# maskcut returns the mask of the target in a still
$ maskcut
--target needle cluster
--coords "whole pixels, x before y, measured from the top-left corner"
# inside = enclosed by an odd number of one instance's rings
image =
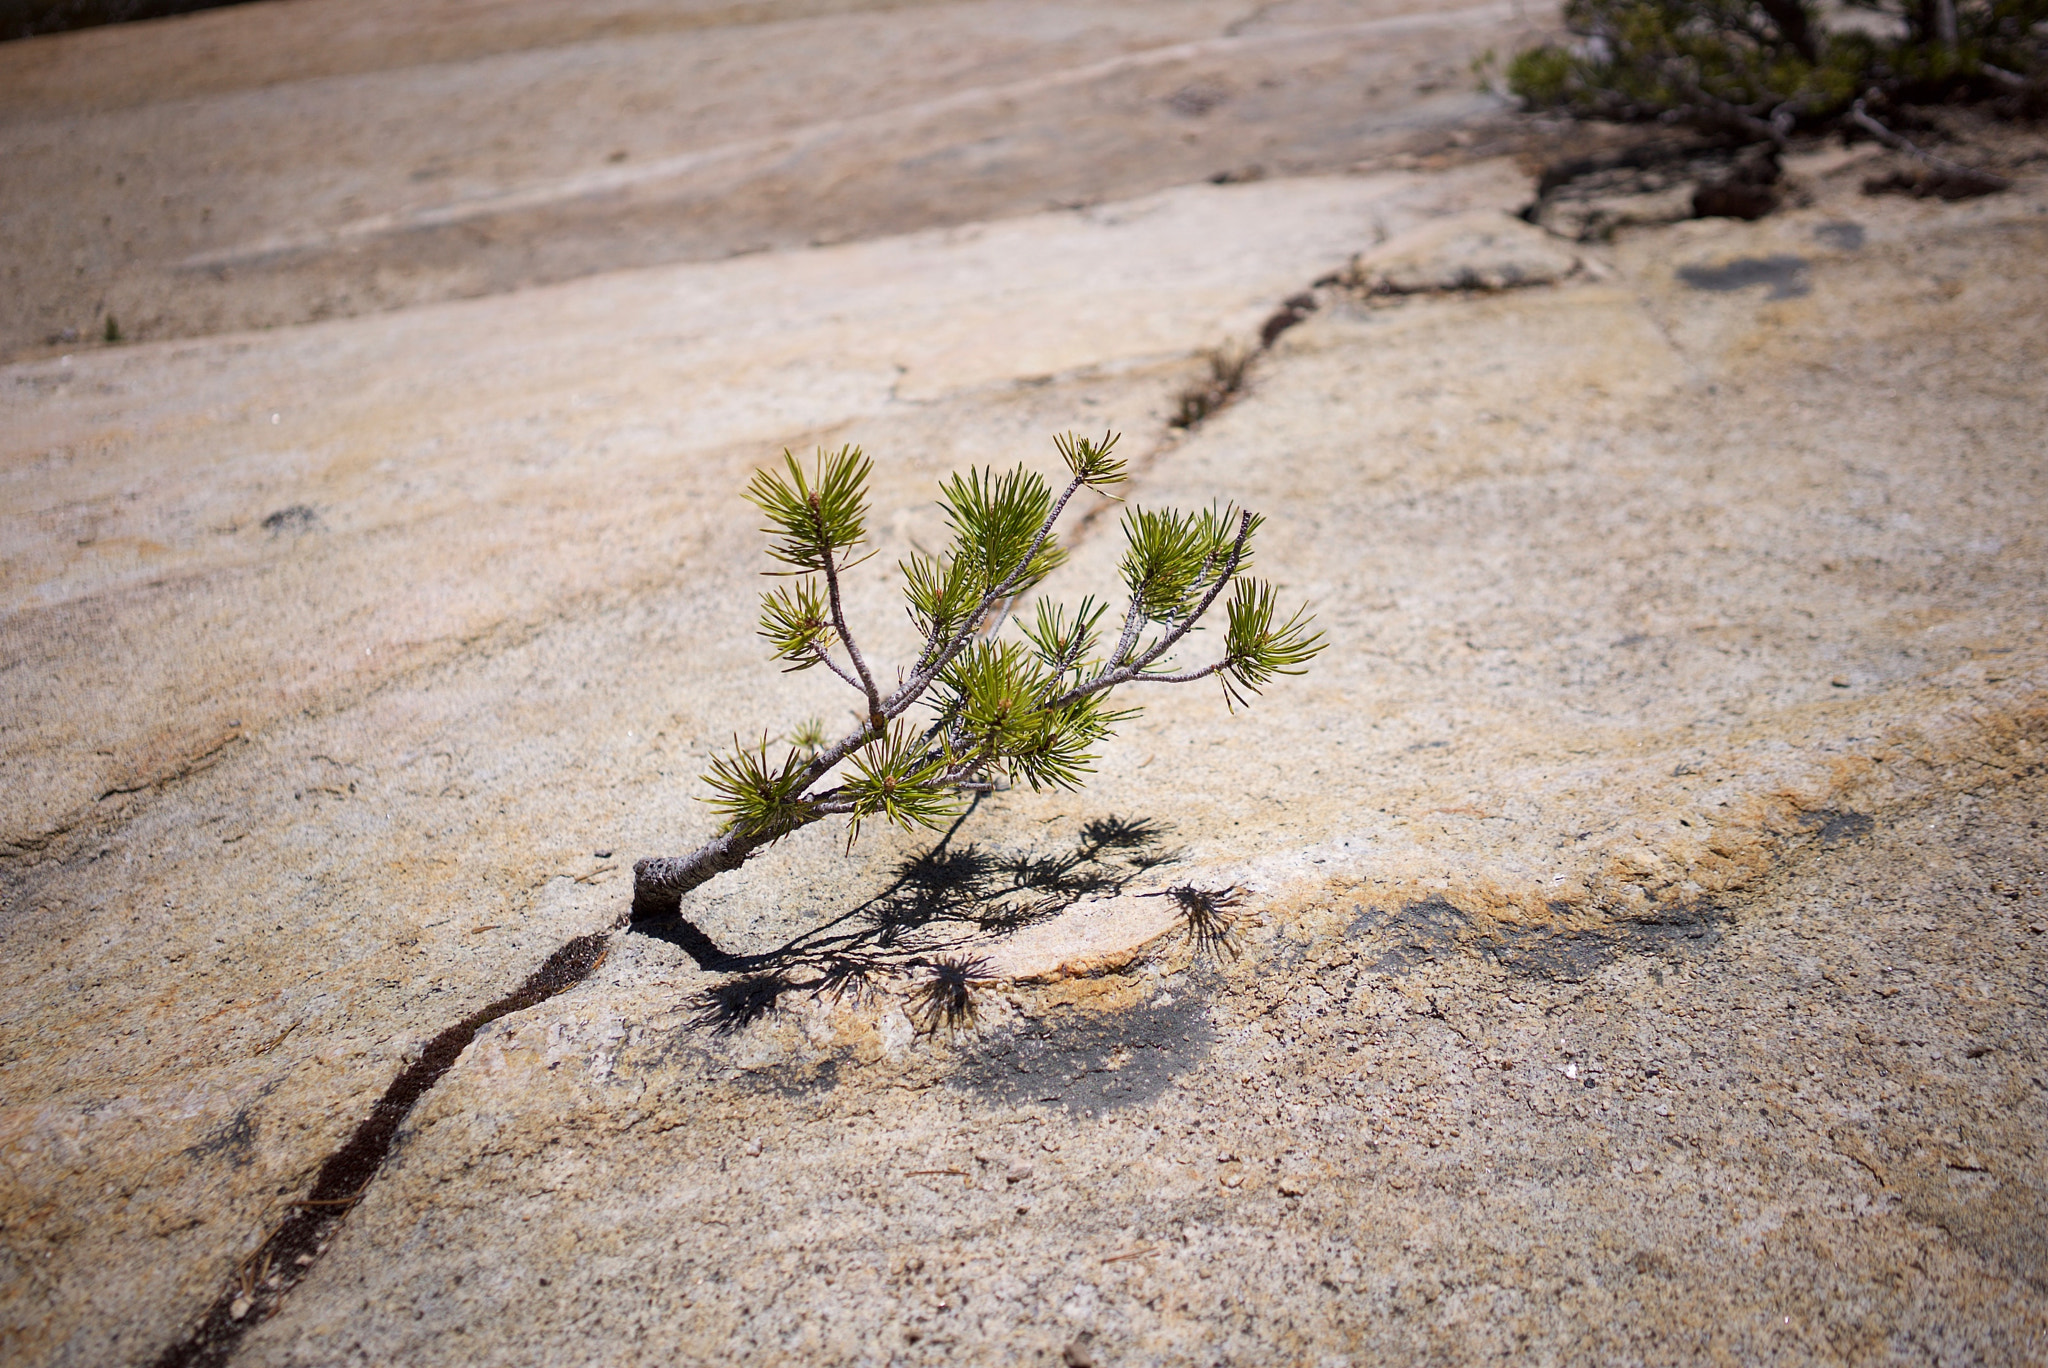
[[[774,757],[767,741],[716,757],[704,777],[725,829],[690,857],[641,860],[636,866],[636,917],[674,912],[680,895],[782,836],[829,816],[848,817],[849,844],[869,819],[909,828],[942,826],[973,794],[1022,782],[1035,789],[1078,788],[1094,768],[1100,743],[1138,710],[1110,706],[1122,686],[1217,679],[1233,711],[1280,675],[1300,674],[1325,644],[1303,607],[1283,616],[1274,587],[1247,574],[1259,516],[1233,507],[1190,512],[1132,507],[1123,516],[1122,611],[1091,596],[1071,606],[1040,597],[1026,614],[1018,608],[1066,559],[1054,530],[1073,498],[1085,489],[1107,494],[1127,478],[1114,433],[1095,440],[1068,433],[1054,442],[1070,476],[1058,491],[1030,469],[971,469],[943,483],[940,502],[950,537],[944,549],[899,561],[906,609],[922,640],[913,660],[890,676],[881,674],[864,654],[846,618],[843,573],[868,557],[868,459],[855,447],[818,452],[808,469],[792,455],[755,476],[745,495],[765,516],[773,574],[790,580],[763,595],[758,631],[787,670],[824,668],[860,695],[859,726],[834,741],[813,727]],[[1219,603],[1224,617],[1220,651],[1192,666],[1179,655]]]

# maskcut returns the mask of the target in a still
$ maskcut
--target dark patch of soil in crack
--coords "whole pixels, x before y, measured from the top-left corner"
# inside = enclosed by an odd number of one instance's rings
[[[226,1363],[249,1330],[274,1313],[325,1251],[338,1224],[362,1197],[389,1155],[398,1130],[420,1099],[442,1079],[483,1027],[511,1013],[530,1008],[582,982],[603,960],[609,948],[609,934],[598,933],[575,938],[557,950],[517,989],[440,1032],[394,1080],[350,1138],[322,1164],[311,1191],[244,1262],[236,1279],[224,1290],[196,1327],[155,1359],[155,1368],[215,1368]]]

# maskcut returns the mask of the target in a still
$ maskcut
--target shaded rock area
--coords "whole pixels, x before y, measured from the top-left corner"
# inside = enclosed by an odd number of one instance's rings
[[[143,20],[170,17],[241,2],[245,0],[5,0],[0,5],[0,42],[102,25],[131,23]]]
[[[27,349],[0,372],[0,763],[0,1355],[9,1363],[1102,1362],[2030,1360],[2042,1342],[2044,803],[2048,734],[2048,476],[2040,452],[2047,300],[2048,184],[1967,200],[1862,195],[1856,157],[1786,163],[1802,189],[1766,218],[1708,217],[1571,244],[1511,217],[1530,199],[1526,168],[1490,155],[1309,176],[1267,151],[1483,107],[1437,69],[1512,22],[1505,14],[1317,4],[1076,12],[967,6],[723,13],[658,7],[470,10],[305,2],[196,15],[153,28],[36,39],[57,77],[1,81],[30,332],[106,285],[137,345]],[[1081,794],[992,794],[943,837],[808,829],[688,898],[678,923],[624,928],[634,858],[686,850],[714,830],[697,778],[714,750],[848,707],[830,678],[776,673],[753,634],[760,538],[738,490],[783,448],[858,442],[875,458],[874,559],[848,578],[851,612],[881,662],[911,645],[889,567],[940,535],[935,482],[968,461],[1053,463],[1052,433],[1122,429],[1137,502],[1260,509],[1259,572],[1314,603],[1329,652],[1238,714],[1199,688],[1149,694]],[[876,55],[847,79],[949,105],[717,163],[860,201],[831,245],[782,190],[730,203],[794,235],[740,256],[730,226],[655,232],[664,265],[623,249],[645,183],[573,180],[619,147],[621,103],[521,143],[488,100],[446,122],[464,82],[573,110],[563,91],[722,54],[688,90],[719,139],[783,138],[807,64],[860,42]],[[163,131],[184,186],[242,205],[229,225],[63,279],[45,230],[100,220],[108,184],[56,173]],[[1013,125],[1073,154],[964,180],[906,172],[939,141],[969,160],[987,91],[1052,77],[1102,47],[1142,89],[1058,82]],[[1331,84],[1214,157],[1154,158],[1147,119],[1224,119],[1297,41],[1332,52]],[[412,181],[367,131],[269,181],[342,102],[376,98],[408,136],[465,142],[460,176]],[[1071,599],[1116,585],[1116,506],[1085,506],[1052,590]],[[309,322],[319,289],[377,261],[404,287]],[[179,277],[161,262],[276,240],[278,266]],[[820,946],[890,946],[900,973],[825,982]],[[464,227],[469,285],[391,252]],[[1102,166],[1085,208],[961,189],[1046,185]],[[1221,354],[1241,358],[1228,399],[1175,426]],[[1351,271],[1400,259],[1433,284],[1396,294]],[[1356,60],[1407,83],[1333,105]],[[276,152],[187,134],[297,128]],[[504,63],[552,64],[564,85],[501,85]],[[131,101],[113,75],[160,69],[164,100]],[[1570,267],[1511,279],[1499,263],[1542,250]],[[378,65],[378,32],[441,70]]]

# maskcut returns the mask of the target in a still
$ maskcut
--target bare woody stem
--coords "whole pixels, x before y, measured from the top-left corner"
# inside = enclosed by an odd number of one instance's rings
[[[832,673],[857,690],[862,688],[861,682],[831,658],[827,652],[822,650],[812,653],[817,662],[826,666]]]
[[[634,864],[634,891],[629,920],[639,922],[664,920],[678,913],[682,896],[719,875],[740,869],[748,857],[772,839],[769,835],[749,836],[728,832],[712,839],[686,857],[645,857]]]
[[[841,591],[831,547],[823,544],[823,567],[827,583],[828,598],[835,628],[859,677],[860,685],[868,700],[870,728],[880,726],[884,720],[881,698],[862,655],[848,628],[843,608]]]
[[[1139,676],[1124,682],[1169,683],[1181,683],[1194,682],[1213,675],[1229,666],[1231,662],[1226,659],[1185,673],[1169,675],[1149,674]]]
[[[1869,114],[1864,98],[1854,101],[1849,117],[1851,122],[1868,132],[1884,145],[1905,153],[1940,170],[1962,176],[1981,178],[1986,185],[2004,189],[2012,183],[2006,178],[1993,173],[1967,167],[1928,151],[1884,124]]]
[[[683,857],[645,857],[634,864],[634,891],[630,914],[631,922],[659,921],[678,914],[681,897],[721,874],[737,871],[755,853],[791,831],[829,816],[851,811],[851,805],[825,800],[809,807],[803,819],[787,830],[750,833],[727,831]]]
[[[1140,604],[1135,595],[1128,607],[1116,649],[1112,652],[1107,661],[1108,666],[1114,667],[1125,661],[1136,640],[1143,623]]]

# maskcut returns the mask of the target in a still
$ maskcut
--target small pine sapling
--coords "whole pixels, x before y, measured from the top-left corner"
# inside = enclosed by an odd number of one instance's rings
[[[1280,674],[1300,674],[1325,643],[1303,608],[1282,619],[1272,585],[1246,576],[1259,516],[1233,507],[1190,513],[1132,507],[1123,515],[1125,607],[1110,638],[1103,628],[1109,605],[1090,596],[1073,609],[1041,598],[1028,620],[1012,611],[1066,559],[1053,530],[1075,495],[1084,489],[1107,493],[1127,477],[1112,433],[1098,442],[1068,434],[1055,441],[1071,477],[1059,494],[1029,469],[970,469],[941,485],[941,503],[952,540],[940,554],[917,552],[899,564],[907,606],[923,644],[886,691],[847,622],[841,576],[867,557],[867,460],[857,447],[819,453],[809,472],[786,451],[782,469],[757,472],[745,495],[768,517],[769,554],[792,581],[763,595],[759,632],[790,671],[824,667],[861,695],[860,725],[835,741],[807,723],[778,759],[765,741],[715,757],[704,778],[725,825],[717,836],[687,856],[642,858],[635,864],[634,921],[675,916],[682,896],[786,835],[828,817],[847,817],[850,844],[866,821],[880,818],[904,828],[938,828],[972,796],[1019,780],[1034,788],[1079,788],[1093,768],[1095,746],[1138,709],[1111,710],[1111,693],[1125,685],[1218,680],[1233,711]],[[1221,657],[1189,669],[1175,663],[1174,653],[1220,601],[1225,605]]]

